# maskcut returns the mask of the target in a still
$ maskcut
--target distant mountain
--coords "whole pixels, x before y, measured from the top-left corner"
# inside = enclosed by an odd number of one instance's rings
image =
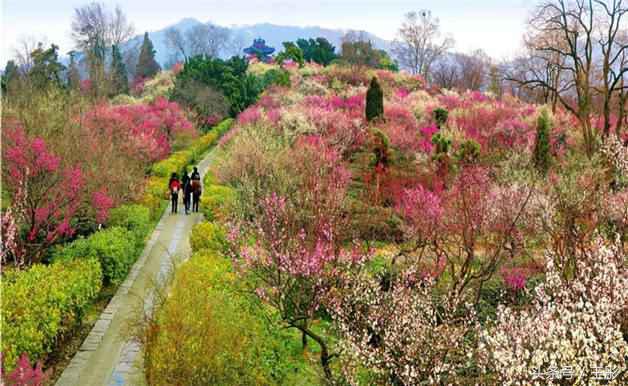
[[[324,37],[328,40],[339,50],[342,36],[348,31],[340,29],[330,29],[313,26],[306,27],[277,25],[266,23],[259,24],[225,27],[246,47],[252,44],[254,38],[260,37],[266,40],[267,45],[275,47],[278,53],[282,48],[282,41],[295,41],[300,38],[309,38]],[[155,31],[147,31],[156,51],[156,59],[163,66],[170,62],[174,53],[167,46],[165,42],[166,31],[173,27],[185,32],[193,27],[204,23],[192,18],[185,18],[177,23]],[[366,36],[372,40],[376,48],[389,50],[390,42],[365,31],[360,32],[365,32]],[[127,42],[127,47],[140,46],[143,38],[143,30],[142,32]],[[220,56],[227,57],[233,55],[233,51],[224,51]]]

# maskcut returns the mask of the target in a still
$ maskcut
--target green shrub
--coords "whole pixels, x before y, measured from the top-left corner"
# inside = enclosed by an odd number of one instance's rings
[[[450,149],[452,144],[452,140],[448,137],[440,133],[437,133],[432,136],[432,142],[435,146],[434,153],[435,157],[446,156]]]
[[[290,75],[288,71],[281,69],[277,69],[273,68],[265,72],[263,76],[263,83],[265,88],[274,85],[289,87],[291,83],[290,82]]]
[[[227,215],[229,206],[234,202],[236,193],[235,190],[229,187],[221,185],[210,185],[204,187],[203,195],[201,198],[202,213],[203,212],[207,220],[223,219]]]
[[[225,229],[218,224],[211,222],[201,222],[193,227],[190,237],[190,244],[193,252],[205,249],[218,252],[226,252],[227,245]]]
[[[2,353],[5,370],[11,372],[17,360],[22,353],[26,352],[32,361],[42,360],[52,351],[57,337],[68,331],[80,321],[87,308],[100,290],[102,279],[101,267],[97,261],[92,259],[84,259],[64,263],[48,265],[34,265],[26,271],[3,272],[2,291]]]
[[[442,108],[437,108],[433,110],[433,117],[436,124],[439,129],[441,129],[446,123],[448,119],[448,112],[446,109]]]
[[[194,255],[177,270],[168,298],[158,309],[146,327],[144,336],[145,370],[148,383],[154,385],[263,385],[296,384],[287,379],[290,375],[303,381],[304,373],[299,371],[303,360],[300,355],[292,356],[285,344],[288,338],[272,331],[255,298],[247,295],[240,286],[241,282],[232,271],[229,261],[206,251]]]
[[[481,146],[475,141],[470,139],[463,142],[456,153],[456,159],[462,164],[473,164],[479,159]]]
[[[137,257],[138,251],[134,239],[134,235],[129,231],[121,227],[113,227],[100,231],[96,232],[88,237],[76,240],[54,251],[53,256],[53,261],[69,261],[77,259],[94,258],[100,262],[105,284],[118,284],[125,279],[129,269]]]
[[[366,95],[366,105],[365,109],[367,121],[371,121],[377,118],[382,118],[384,113],[383,100],[383,92],[375,76],[372,79]]]
[[[131,204],[127,205],[123,205],[110,211],[108,225],[112,227],[121,227],[126,229],[133,234],[138,248],[142,247],[145,239],[149,231],[150,225],[150,210],[146,206],[135,204]]]

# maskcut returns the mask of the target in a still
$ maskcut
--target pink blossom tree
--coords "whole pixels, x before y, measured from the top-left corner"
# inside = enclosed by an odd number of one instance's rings
[[[431,259],[433,265],[446,269],[449,278],[448,293],[451,301],[462,301],[466,290],[473,286],[478,301],[481,288],[499,268],[505,259],[516,254],[515,248],[520,237],[520,225],[526,214],[525,208],[535,190],[525,187],[513,187],[501,188],[491,182],[487,169],[476,166],[468,166],[463,169],[449,188],[439,191],[429,191],[420,186],[412,190],[407,190],[401,200],[398,208],[404,219],[404,230],[411,247],[402,250],[401,254],[415,259],[419,265],[425,259]]]
[[[272,194],[262,200],[262,213],[251,225],[250,233],[256,241],[253,245],[244,245],[236,255],[235,264],[252,280],[254,293],[277,313],[283,325],[301,331],[304,345],[309,337],[320,346],[320,362],[327,379],[332,380],[330,362],[334,356],[330,351],[330,343],[327,337],[311,328],[311,322],[320,315],[322,302],[329,288],[338,264],[359,262],[365,257],[356,251],[346,252],[340,250],[330,223],[321,223],[316,229],[305,232],[295,212],[299,210],[283,197]],[[239,234],[237,230],[232,233],[232,240],[236,241]]]
[[[11,248],[3,257],[5,263],[9,262],[21,266],[41,261],[47,248],[73,233],[72,222],[80,204],[84,182],[81,170],[75,166],[63,166],[60,158],[48,149],[42,138],[29,138],[20,126],[6,128],[3,132],[3,176],[4,184],[11,197],[10,207],[3,215],[3,235],[9,235],[10,243],[4,246]]]

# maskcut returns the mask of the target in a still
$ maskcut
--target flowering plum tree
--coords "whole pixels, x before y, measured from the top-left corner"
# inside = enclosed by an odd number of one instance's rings
[[[29,138],[19,125],[3,129],[3,184],[11,196],[10,208],[3,215],[3,236],[8,236],[6,247],[11,248],[3,253],[3,261],[21,266],[41,261],[48,247],[73,233],[72,221],[80,204],[80,197],[84,183],[81,169],[75,166],[63,166],[59,157],[49,150],[42,138]]]
[[[389,285],[383,286],[381,280],[365,273],[350,272],[343,276],[335,296],[327,304],[340,334],[339,350],[343,364],[343,370],[351,384],[360,384],[357,373],[360,368],[366,368],[373,372],[377,384],[414,385],[424,382],[431,384],[443,384],[454,379],[456,372],[466,367],[466,354],[474,350],[466,338],[475,327],[475,317],[471,308],[464,308],[464,313],[448,304],[440,304],[433,296],[433,281],[429,278],[422,279],[416,271],[408,271],[401,274]]]
[[[410,250],[402,250],[401,254],[415,256],[419,264],[424,257],[432,258],[437,265],[444,264],[449,280],[449,301],[454,302],[462,301],[465,290],[472,286],[476,289],[476,303],[483,284],[490,279],[507,256],[507,250],[515,247],[520,234],[518,226],[525,214],[525,208],[534,190],[525,187],[499,188],[491,183],[487,169],[477,166],[466,166],[449,189],[438,192],[431,192],[420,186],[412,190],[407,190],[401,200],[398,208],[405,220],[405,232],[408,239],[413,242]]]
[[[620,318],[626,314],[628,301],[628,272],[624,265],[625,256],[617,246],[609,245],[598,239],[583,258],[577,261],[579,268],[573,280],[565,280],[560,269],[554,263],[554,258],[547,258],[545,282],[536,288],[532,305],[524,310],[515,310],[503,305],[498,308],[496,324],[493,328],[482,332],[480,352],[486,353],[480,362],[486,371],[496,371],[502,384],[547,384],[562,381],[552,377],[567,368],[570,374],[560,374],[563,382],[569,380],[569,384],[602,384],[598,371],[607,371],[620,375],[606,384],[623,384],[628,346],[621,332]]]
[[[338,251],[331,227],[327,224],[321,224],[319,228],[312,232],[306,232],[296,220],[295,207],[283,197],[273,194],[263,200],[263,214],[255,221],[253,233],[257,241],[254,245],[241,248],[236,264],[252,277],[256,294],[277,312],[282,323],[291,328],[295,328],[302,332],[304,344],[307,338],[313,339],[320,347],[320,361],[327,379],[333,378],[329,364],[334,355],[330,353],[328,339],[311,328],[311,322],[320,310],[321,302],[329,284],[329,278],[335,264],[344,260],[358,260],[362,257],[356,254],[346,255]]]

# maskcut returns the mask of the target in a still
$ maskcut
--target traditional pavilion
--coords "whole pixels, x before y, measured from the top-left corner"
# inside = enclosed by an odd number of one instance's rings
[[[260,38],[256,38],[258,39],[254,39],[252,46],[248,47],[243,50],[247,55],[258,58],[259,60],[267,63],[271,61],[270,55],[275,51],[275,48],[267,46],[264,39]]]

